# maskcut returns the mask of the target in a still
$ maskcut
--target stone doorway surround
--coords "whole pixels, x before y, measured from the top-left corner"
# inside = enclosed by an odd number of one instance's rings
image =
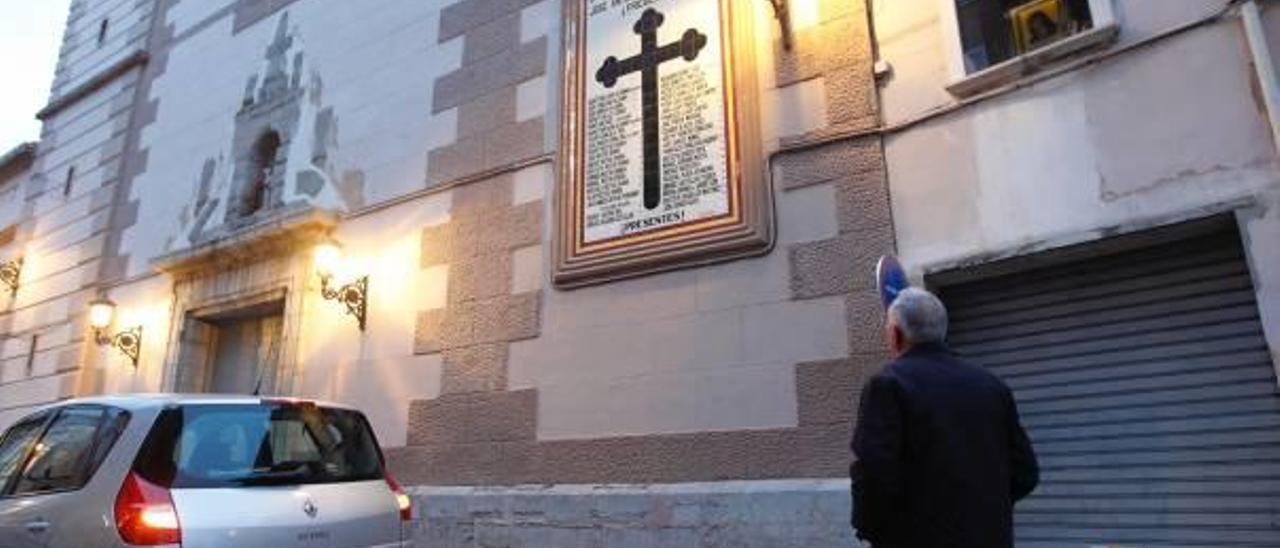
[[[227,329],[239,322],[281,316],[288,298],[287,291],[281,287],[242,296],[235,296],[212,303],[201,305],[186,312],[178,342],[178,358],[172,371],[172,391],[188,393],[205,392],[227,392],[215,388],[221,341]],[[283,330],[281,325],[273,341],[275,358],[259,364],[258,394],[278,394],[281,381],[278,374],[285,369],[280,367],[279,353]],[[248,394],[254,390],[243,390]]]
[[[312,272],[312,247],[331,234],[338,220],[337,213],[308,207],[288,210],[273,219],[239,231],[226,238],[205,243],[160,257],[152,265],[172,278],[174,296],[165,369],[161,385],[163,390],[178,392],[200,391],[203,387],[214,350],[214,322],[270,309],[280,309],[282,318],[278,357],[274,371],[264,372],[261,394],[288,394],[292,392],[298,372],[297,351],[307,293],[315,281]]]

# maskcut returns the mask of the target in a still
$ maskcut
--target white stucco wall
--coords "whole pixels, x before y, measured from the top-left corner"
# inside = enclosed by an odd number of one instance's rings
[[[508,389],[538,388],[538,439],[561,439],[797,426],[795,367],[799,362],[843,358],[849,351],[843,296],[792,302],[787,245],[834,238],[837,231],[835,186],[822,184],[792,191],[776,190],[779,244],[768,256],[571,291],[553,290],[549,274],[555,171],[546,163],[514,173],[513,205],[541,200],[547,213],[543,244],[514,251],[512,292],[543,291],[541,337],[511,344]],[[155,121],[142,129],[140,146],[148,150],[148,164],[130,190],[140,207],[137,223],[124,231],[122,247],[129,255],[128,275],[134,280],[109,291],[125,316],[147,311],[142,365],[136,372],[114,351],[97,352],[105,391],[146,391],[167,388],[159,370],[174,359],[172,318],[151,308],[172,305],[170,278],[152,274],[151,259],[182,246],[183,210],[193,204],[204,162],[216,161],[215,189],[229,186],[234,123],[249,75],[263,73],[265,53],[284,11],[307,69],[324,80],[318,104],[335,109],[339,130],[333,160],[339,168],[364,170],[366,202],[374,205],[423,188],[428,149],[456,139],[456,111],[431,114],[433,80],[460,66],[463,37],[436,45],[440,2],[387,1],[371,7],[335,0],[309,0],[296,3],[234,36],[229,0],[215,2],[180,1],[166,16],[179,39],[149,95],[159,103]],[[414,332],[419,312],[445,307],[449,267],[420,268],[421,229],[448,221],[453,191],[445,190],[342,220],[333,236],[343,243],[352,271],[370,275],[369,326],[363,334],[337,304],[319,299],[317,279],[307,282],[293,387],[297,395],[355,403],[369,415],[384,446],[404,445],[410,401],[437,397],[441,388],[440,354],[414,355]],[[822,77],[778,88],[769,39],[755,41],[763,145],[774,150],[781,136],[802,134],[825,127],[828,100]],[[555,115],[559,78],[551,71],[520,86],[517,98],[517,119]],[[541,2],[521,12],[521,41],[549,34],[549,64],[559,63],[557,3]],[[302,127],[289,157],[290,170],[309,163],[311,129]],[[761,38],[778,32],[768,6],[760,3],[751,12]],[[803,4],[796,15],[798,31],[818,23],[817,4]],[[320,196],[315,205],[342,208],[335,198]],[[548,122],[549,141],[557,128]]]
[[[153,3],[149,2],[87,0],[73,3],[60,54],[59,69],[53,82],[52,97],[57,98],[65,95],[94,78],[105,68],[124,59],[143,48]],[[107,20],[107,32],[102,43],[98,41],[103,20]]]
[[[310,165],[315,112],[330,106],[337,117],[337,144],[329,152],[335,176],[358,170],[364,175],[364,204],[375,204],[424,187],[427,153],[433,146],[453,141],[457,114],[451,110],[431,115],[433,80],[459,66],[461,40],[436,45],[439,11],[445,2],[388,1],[369,6],[334,0],[300,1],[233,36],[233,14],[214,3],[181,2],[166,15],[181,41],[169,51],[164,71],[153,83],[149,97],[158,101],[156,120],[142,129],[139,146],[147,150],[147,169],[132,182],[131,197],[140,201],[138,222],[124,232],[122,247],[130,250],[129,277],[150,272],[150,259],[182,246],[188,220],[206,159],[217,163],[213,187],[225,201],[233,171],[232,145],[236,119],[249,77],[265,70],[265,52],[275,36],[278,21],[287,12],[294,43],[288,57],[291,71],[294,52],[304,55],[302,85],[310,87],[288,160],[286,199],[299,197],[292,191],[295,173]],[[320,207],[344,209],[342,201],[327,186],[320,196],[307,200]],[[310,84],[318,76],[320,85]]]
[[[438,396],[442,363],[439,355],[414,355],[414,335],[418,312],[443,306],[448,286],[448,268],[420,269],[421,231],[422,227],[447,221],[451,198],[446,191],[372,214],[351,219],[341,224],[333,237],[342,242],[350,273],[369,275],[368,327],[360,333],[353,317],[347,315],[340,304],[320,299],[317,279],[310,286],[302,324],[295,389],[296,395],[339,401],[359,406],[369,417],[383,446],[400,446],[405,444],[409,402]]]
[[[87,379],[93,385],[82,387],[92,393],[133,393],[162,391],[166,365],[169,355],[173,325],[173,286],[164,276],[155,276],[109,290],[105,296],[118,304],[112,325],[107,329],[107,333],[114,333],[137,326],[142,328],[142,343],[138,365],[134,366],[127,356],[113,348],[105,346],[90,346],[85,364]]]
[[[841,358],[849,353],[844,300],[840,296],[791,302],[788,255],[777,250],[767,256],[569,291],[551,290],[548,270],[536,271],[546,290],[541,338],[511,344],[510,389],[538,388],[538,439],[583,439],[622,435],[639,435],[796,426],[795,364],[805,361]],[[779,246],[831,237],[836,231],[833,191],[827,185],[778,195]]]
[[[905,263],[916,275],[970,258],[1008,254],[1093,239],[1112,229],[1129,229],[1196,216],[1231,203],[1260,203],[1242,224],[1266,323],[1275,326],[1280,310],[1274,287],[1280,280],[1274,249],[1280,246],[1273,205],[1280,194],[1280,171],[1265,115],[1255,90],[1254,72],[1238,18],[1229,15],[1225,20],[931,120],[886,138],[886,148],[898,249]],[[893,76],[882,89],[887,122],[891,124],[958,101],[944,89],[952,81],[946,70],[955,30],[945,28],[950,2],[934,0],[877,1],[875,18],[881,58],[893,65]],[[1116,47],[1124,47],[1212,13],[1223,2],[1194,1],[1115,0],[1120,33]],[[1274,43],[1280,43],[1280,19],[1272,7],[1268,16]],[[1280,334],[1271,326],[1272,347],[1280,347]]]
[[[19,222],[24,211],[25,200],[21,190],[22,185],[13,180],[0,187],[0,227],[7,227]],[[21,178],[25,178],[26,174],[24,173]]]
[[[556,440],[788,427],[797,427],[795,365],[800,362],[842,358],[849,353],[845,303],[842,296],[792,301],[788,245],[834,238],[837,231],[835,186],[826,184],[788,192],[774,187],[778,239],[775,248],[766,256],[566,291],[551,287],[548,244],[540,246],[541,264],[521,266],[517,255],[516,290],[537,283],[544,288],[541,337],[510,346],[509,389],[538,389],[538,440]],[[749,4],[757,38],[754,43],[762,145],[766,152],[776,150],[781,137],[799,135],[826,127],[828,99],[821,77],[782,87],[776,84],[772,40],[779,31],[768,4]],[[796,32],[817,24],[819,2],[797,2],[793,20]],[[541,177],[548,219],[553,219],[553,174],[548,169]],[[548,243],[554,226],[548,222],[544,239]]]

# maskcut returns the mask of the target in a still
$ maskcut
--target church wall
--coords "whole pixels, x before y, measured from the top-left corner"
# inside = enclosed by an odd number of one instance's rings
[[[0,317],[0,426],[42,404],[79,394],[182,390],[198,386],[210,345],[198,324],[266,304],[282,306],[281,358],[264,392],[335,400],[359,406],[371,418],[393,471],[417,498],[420,546],[627,546],[848,545],[848,442],[862,380],[885,359],[872,268],[880,254],[897,251],[916,276],[978,259],[1027,252],[1225,209],[1238,210],[1265,319],[1280,316],[1277,178],[1273,146],[1252,96],[1253,79],[1234,23],[1208,25],[1155,47],[974,105],[881,138],[881,128],[951,104],[945,0],[794,0],[794,48],[784,51],[767,1],[735,3],[754,24],[761,132],[774,208],[775,244],[761,255],[566,290],[551,282],[557,215],[563,4],[557,0],[76,0],[38,155],[14,202],[0,194],[0,221],[17,223],[12,250],[27,258],[21,291]],[[368,319],[363,331],[338,303],[323,299],[310,248],[327,237],[342,243],[346,255],[341,281],[369,275]],[[1217,3],[1195,1],[1172,9],[1139,0],[1116,0],[1123,46],[1200,15]],[[141,326],[143,344],[137,366],[115,349],[87,344],[86,306],[100,295],[119,303],[113,330]],[[254,148],[274,132],[282,151],[264,165]],[[260,174],[267,208],[242,212]],[[115,29],[98,48],[95,34],[104,15]],[[873,76],[873,50],[890,70]],[[1279,322],[1263,321],[1276,344]],[[1204,97],[1229,97],[1203,109]]]
[[[36,153],[35,144],[25,144],[8,151],[0,152],[0,233],[5,235],[4,240],[0,241],[0,260],[6,261],[21,256],[21,248],[16,239],[16,229],[24,219],[26,207],[26,185],[32,174],[32,165]],[[29,339],[5,337],[0,342],[0,390],[13,390],[13,386],[26,378],[29,360],[30,344]],[[13,314],[6,303],[6,309],[0,316],[0,332],[12,331]],[[0,427],[4,427],[20,416],[21,410],[0,411]],[[5,294],[5,299],[12,299]]]
[[[431,48],[439,6],[432,3],[399,1],[381,3],[373,9],[342,2],[301,2],[236,32],[235,9],[197,10],[180,1],[165,13],[171,25],[165,72],[152,82],[151,96],[156,100],[156,117],[141,133],[140,146],[147,151],[149,166],[132,184],[131,195],[139,201],[141,224],[124,230],[122,246],[132,251],[127,272],[130,277],[150,272],[149,258],[179,248],[192,225],[197,191],[206,178],[215,198],[226,194],[234,174],[237,116],[249,78],[263,76],[268,66],[264,54],[275,35],[282,16],[286,15],[292,44],[286,66],[291,72],[294,54],[304,58],[299,85],[307,89],[302,113],[291,132],[299,136],[289,153],[289,186],[303,167],[314,167],[324,186],[319,195],[303,199],[314,206],[354,211],[425,187],[426,149],[453,134],[453,117],[429,113],[432,74],[447,71],[458,51],[451,47]],[[322,116],[332,116],[325,122],[330,132],[320,165],[315,165],[315,125]],[[212,177],[204,177],[205,165],[212,161]],[[183,97],[182,101],[164,100],[168,97]],[[346,24],[358,17],[360,25]]]
[[[354,319],[344,313],[340,304],[321,300],[314,289],[309,296],[309,312],[299,348],[298,395],[356,403],[368,415],[383,446],[403,446],[406,440],[409,402],[436,397],[440,393],[441,357],[414,354],[413,344],[418,310],[442,307],[449,287],[449,275],[446,268],[420,269],[420,228],[449,221],[450,195],[447,191],[403,203],[378,212],[354,217],[339,226],[334,235],[344,245],[351,272],[370,274],[369,324],[366,332],[357,331]]]
[[[96,76],[104,69],[123,60],[136,51],[145,48],[145,39],[149,30],[151,11],[155,0],[126,0],[112,1],[90,0],[77,0],[72,3],[60,55],[60,59],[51,94],[56,98],[69,93]],[[105,38],[100,44],[98,38],[104,18],[108,22]]]
[[[111,228],[114,194],[122,171],[140,68],[134,54],[144,50],[151,1],[79,0],[73,3],[49,106],[38,114],[45,122],[30,177],[20,185],[21,206],[13,247],[24,260],[20,291],[6,304],[0,349],[0,426],[42,405],[80,394],[99,392],[88,373],[96,367],[86,352],[86,304],[95,297],[103,266],[102,257]],[[101,17],[112,18],[102,47],[96,45]]]
[[[860,380],[884,358],[872,271],[876,257],[894,248],[880,140],[843,137],[878,121],[867,12],[858,0],[795,1],[795,49],[784,51],[767,2],[743,4],[759,38],[749,47],[758,77],[760,131],[776,213],[774,246],[762,255],[568,290],[551,283],[559,143],[562,5],[555,0],[386,1],[370,4],[331,0],[161,0],[149,36],[148,63],[63,108],[46,123],[58,146],[48,158],[60,167],[102,153],[112,160],[82,172],[88,182],[64,205],[34,193],[36,232],[59,272],[31,282],[28,298],[42,301],[20,321],[28,332],[49,317],[69,351],[49,354],[41,368],[82,367],[81,375],[55,376],[23,392],[38,400],[76,393],[180,390],[194,385],[204,341],[193,323],[278,294],[285,316],[280,376],[266,391],[356,404],[370,416],[395,474],[421,498],[420,535],[430,545],[465,545],[472,538],[508,539],[508,545],[585,545],[613,534],[622,545],[675,545],[701,537],[711,546],[804,539],[811,545],[847,543],[849,437]],[[346,278],[369,275],[368,323],[363,333],[337,302],[322,300],[309,252],[321,235],[344,245]],[[143,327],[138,367],[113,348],[84,346],[86,302],[99,294],[118,303],[113,329]],[[270,130],[280,134],[282,151],[266,176],[272,208],[244,219],[236,211],[255,167],[254,147]],[[20,341],[3,345],[6,361],[22,359]]]
[[[714,547],[745,539],[762,544],[800,538],[813,545],[849,543],[847,481],[848,439],[859,379],[882,359],[878,312],[870,274],[876,256],[892,247],[879,141],[836,139],[825,145],[810,144],[820,137],[872,125],[877,121],[868,47],[857,47],[866,36],[865,13],[857,3],[799,3],[796,52],[781,55],[775,41],[757,43],[767,148],[797,147],[779,155],[773,177],[778,208],[778,244],[767,256],[571,290],[554,289],[545,270],[540,284],[518,285],[520,264],[547,263],[554,211],[544,202],[541,240],[510,241],[511,233],[470,236],[472,216],[501,220],[522,207],[510,176],[487,177],[454,190],[451,224],[423,230],[423,268],[447,265],[450,290],[443,309],[420,314],[416,351],[442,357],[441,395],[410,405],[407,446],[389,453],[397,475],[416,485],[428,513],[418,534],[442,546],[488,538],[510,545],[589,545],[608,536],[620,544],[678,544],[698,536]],[[483,137],[461,139],[437,155],[472,154],[469,165],[490,168]],[[469,1],[453,5],[442,16],[442,29],[452,9],[462,14],[505,13],[502,2]],[[488,25],[501,25],[472,20],[464,38],[489,43]],[[762,4],[752,16],[767,36],[774,23]],[[671,509],[705,507],[725,512],[693,510],[672,519]],[[722,497],[702,482],[711,482],[738,495]],[[500,271],[499,283],[473,274]],[[598,528],[604,521],[619,524],[616,534]],[[608,494],[590,487],[602,483],[616,485]],[[468,126],[466,108],[459,108],[459,127]],[[525,306],[536,306],[539,312],[524,322]],[[833,478],[805,484],[796,478]],[[497,487],[542,484],[549,488]],[[495,305],[507,315],[489,316]],[[742,510],[754,519],[733,519]]]
[[[885,214],[863,219],[862,212],[820,201],[837,195],[846,200],[853,182],[839,169],[863,165],[874,174],[876,144],[855,147],[829,146],[808,158],[790,157],[782,170],[780,249],[766,257],[568,291],[551,291],[549,280],[543,280],[537,335],[510,341],[495,360],[506,379],[506,400],[528,390],[537,390],[537,439],[590,439],[619,434],[636,435],[797,426],[795,404],[772,406],[774,401],[795,401],[794,372],[795,362],[839,358],[851,354],[846,328],[846,293],[862,282],[848,282],[839,274],[848,264],[810,264],[820,248],[845,245],[851,235],[870,229],[885,243]],[[769,76],[762,84],[769,98],[770,141],[801,140],[804,135],[777,135],[781,131],[810,129],[775,114],[774,110],[806,111],[792,102],[815,97],[835,96],[814,132],[869,123],[875,119],[869,84],[852,84],[870,71],[846,57],[788,60],[775,69],[769,61],[774,52],[767,44],[756,53],[763,54]],[[449,307],[467,302],[461,297],[440,312],[426,311],[420,321],[419,352],[444,354],[446,379],[453,362],[463,375],[476,364],[469,350],[503,337],[473,332],[470,337],[450,332]],[[798,51],[814,52],[823,40],[856,33],[858,8],[825,6],[802,19]],[[488,192],[477,190],[476,207],[502,215],[501,204],[510,203],[511,181],[493,178],[474,185],[494,187]],[[456,263],[478,262],[508,273],[513,259],[477,257],[455,250],[441,253],[423,266],[447,263],[453,276]],[[756,409],[734,406],[711,408],[717,390],[745,395],[743,399],[768,402]],[[424,233],[424,250],[450,247],[448,227],[429,227]],[[488,9],[483,1],[454,5],[458,22]],[[459,404],[484,390],[464,388],[441,399],[459,398]],[[483,289],[501,297],[520,293],[502,285]],[[423,409],[428,423],[449,404],[438,402],[438,409]],[[455,25],[480,29],[494,23],[467,21]],[[754,15],[763,25],[771,21],[762,9]],[[775,91],[792,85],[806,88],[803,92]],[[496,325],[492,328],[509,335],[510,326]],[[488,33],[477,30],[478,40],[492,40]],[[470,145],[456,142],[445,153]],[[451,86],[452,74],[436,85]],[[476,332],[489,329],[481,323],[473,323]],[[544,243],[552,227],[544,227]]]
[[[28,162],[34,161],[34,143],[28,143],[18,147],[31,147],[29,152],[23,154],[28,160],[17,159],[9,161],[16,165],[9,168],[0,167],[0,229],[7,228],[21,221],[25,207],[25,196],[22,183],[30,177],[30,166]],[[6,246],[13,242],[0,240],[0,247]],[[16,151],[5,154],[5,156],[20,154]]]
[[[166,391],[164,379],[169,358],[170,333],[174,326],[172,322],[172,302],[174,290],[170,281],[161,277],[154,277],[108,288],[104,292],[105,296],[118,304],[114,326],[117,330],[137,326],[142,328],[140,357],[136,366],[122,353],[113,348],[93,346],[89,351],[96,366],[94,377],[95,388],[102,393],[138,393]]]

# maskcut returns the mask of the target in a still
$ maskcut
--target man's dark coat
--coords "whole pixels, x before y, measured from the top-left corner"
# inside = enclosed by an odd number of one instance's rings
[[[1012,546],[1012,504],[1033,491],[1040,475],[1035,455],[1020,422],[1011,390],[992,373],[961,360],[941,345],[917,345],[875,375],[864,388],[853,443],[855,463],[851,469],[854,509],[853,524],[860,536],[879,548],[1007,548]]]

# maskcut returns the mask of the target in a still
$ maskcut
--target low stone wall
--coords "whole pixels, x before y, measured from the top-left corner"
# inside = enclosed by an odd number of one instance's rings
[[[850,505],[848,479],[747,481],[653,485],[578,485],[498,487],[441,487],[421,486],[410,489],[416,504],[415,545],[420,548],[788,548],[851,547],[856,545],[849,525]]]

